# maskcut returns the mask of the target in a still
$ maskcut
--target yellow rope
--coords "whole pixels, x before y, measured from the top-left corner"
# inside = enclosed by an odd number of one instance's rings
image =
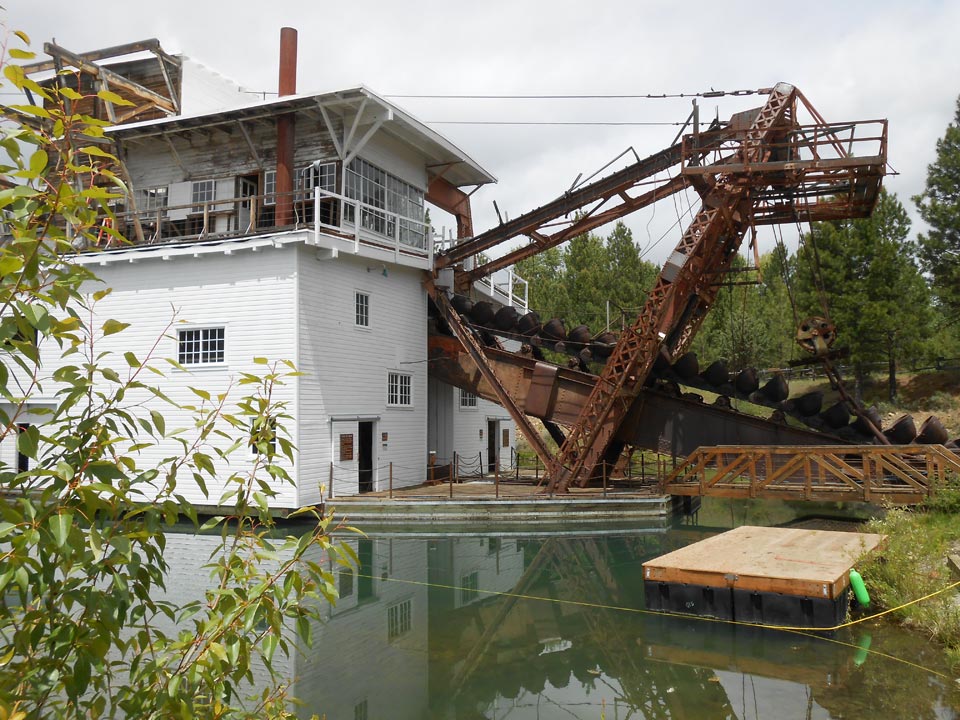
[[[949,675],[895,656],[842,641],[822,636],[818,633],[831,632],[872,620],[921,602],[960,586],[960,580],[938,590],[898,606],[871,615],[830,627],[781,626],[753,623],[666,611],[658,611],[608,604],[531,595],[520,593],[472,588],[464,588],[460,586],[389,577],[383,578],[358,573],[358,577],[383,580],[419,586],[458,591],[467,590],[481,594],[545,602],[551,602],[587,608],[610,610],[655,616],[767,629],[793,633],[852,648],[898,662],[946,679],[953,679]]]

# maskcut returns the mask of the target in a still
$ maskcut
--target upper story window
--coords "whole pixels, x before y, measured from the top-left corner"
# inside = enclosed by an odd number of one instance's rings
[[[323,190],[330,192],[336,192],[337,163],[336,162],[313,164],[295,169],[294,187],[297,192],[296,199],[300,201],[312,199],[312,193],[306,192],[315,187],[319,187]],[[275,205],[276,187],[276,170],[265,170],[264,175],[264,205]]]
[[[469,391],[460,390],[460,407],[463,408],[473,409],[477,408],[477,396]]]
[[[361,158],[354,158],[346,168],[344,195],[371,207],[361,207],[360,220],[362,227],[387,237],[398,237],[400,243],[421,249],[425,248],[425,229],[422,223],[424,216],[424,196],[422,191]],[[356,222],[354,205],[346,205],[344,214],[347,221]],[[389,213],[395,213],[399,218],[399,226],[395,216]],[[378,213],[376,209],[388,211]]]
[[[370,301],[369,294],[360,292],[355,292],[355,325],[362,327],[369,327],[370,323],[370,318],[369,314],[370,306]]]
[[[139,191],[139,205],[138,210],[142,212],[160,210],[166,208],[168,204],[168,190],[167,186],[159,186],[161,187],[144,188]]]
[[[388,376],[388,405],[392,406],[407,407],[412,406],[412,379],[410,375],[396,372],[390,372]]]
[[[211,328],[181,329],[177,331],[178,349],[178,362],[183,365],[219,364],[225,362],[225,327],[212,327]]]
[[[210,202],[215,199],[216,187],[216,182],[213,180],[202,180],[192,182],[191,201],[194,206],[193,211],[198,212],[203,211],[203,203]]]

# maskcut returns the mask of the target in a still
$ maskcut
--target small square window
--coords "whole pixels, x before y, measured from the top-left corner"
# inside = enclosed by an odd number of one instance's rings
[[[407,407],[412,406],[412,379],[410,375],[392,372],[388,376],[388,406],[394,406]]]
[[[275,418],[258,418],[251,421],[250,428],[250,437],[249,444],[252,455],[260,455],[267,454],[272,456],[276,454],[277,446],[277,422]]]
[[[477,408],[477,396],[469,391],[460,390],[460,408],[473,409]]]
[[[370,301],[369,294],[358,292],[355,295],[355,325],[362,327],[369,327],[370,323],[369,311],[370,309]]]
[[[221,327],[213,328],[182,329],[177,332],[178,344],[178,362],[183,365],[219,364],[225,361],[225,328]]]

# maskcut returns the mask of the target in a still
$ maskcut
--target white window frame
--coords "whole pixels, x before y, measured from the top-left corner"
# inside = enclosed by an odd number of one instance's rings
[[[396,371],[388,371],[387,396],[387,407],[412,408],[414,404],[413,401],[413,394],[412,375],[408,373],[404,373]]]
[[[476,410],[478,407],[478,396],[471,392],[461,389],[460,388],[459,404],[460,410]]]
[[[214,202],[216,199],[216,192],[217,182],[213,179],[191,181],[191,203],[193,207],[193,212],[203,212],[204,203]]]
[[[318,186],[323,190],[336,193],[337,165],[335,161],[313,163],[294,170],[294,190],[298,201],[304,201],[312,199],[312,188]],[[269,169],[264,171],[263,191],[264,196],[263,205],[274,205],[276,201],[276,169]]]
[[[222,367],[226,365],[226,346],[227,334],[225,325],[207,325],[177,328],[176,343],[176,357],[179,364],[188,368],[215,367]],[[214,354],[204,343],[219,342],[221,346],[219,350],[219,359],[213,360],[204,360],[205,355]],[[183,342],[198,343],[197,348],[186,350],[191,358],[199,357],[199,359],[185,359]],[[196,338],[184,338],[185,333],[199,333]],[[210,337],[214,333],[219,333],[219,337]]]
[[[355,326],[362,328],[370,328],[370,294],[356,289],[355,294]]]
[[[387,607],[387,618],[388,642],[392,642],[401,638],[409,633],[412,628],[412,598],[407,598]]]
[[[139,201],[138,212],[150,212],[167,209],[169,198],[169,187],[165,185],[139,189]]]

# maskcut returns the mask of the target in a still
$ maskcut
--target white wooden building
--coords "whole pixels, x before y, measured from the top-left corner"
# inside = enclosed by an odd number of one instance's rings
[[[91,266],[113,293],[97,305],[98,315],[130,323],[130,329],[99,341],[122,367],[124,351],[145,355],[159,336],[158,355],[175,358],[187,370],[171,370],[161,384],[166,395],[184,403],[195,401],[191,385],[214,393],[226,390],[241,373],[261,370],[254,357],[292,360],[303,374],[279,389],[276,399],[286,402],[293,419],[287,428],[298,451],[291,472],[296,485],[277,488],[276,508],[295,508],[337,496],[386,489],[391,479],[395,488],[424,483],[431,452],[441,464],[454,455],[479,459],[486,471],[510,465],[517,435],[504,409],[429,378],[427,347],[428,298],[421,282],[433,266],[434,236],[425,216],[428,185],[439,175],[453,188],[489,183],[496,180],[455,145],[370,89],[360,87],[336,92],[297,95],[116,125],[110,131],[132,188],[129,199],[117,207],[117,223],[133,244],[118,247],[104,232],[100,251],[83,254],[78,261]],[[283,121],[295,127],[293,191],[278,193],[278,127]],[[525,296],[492,283],[477,286],[476,293],[525,309]],[[195,503],[213,504],[222,489],[211,485],[208,498],[187,484],[180,491]],[[166,414],[166,427],[190,427],[190,414],[156,406]],[[176,451],[176,443],[144,451],[145,465]],[[241,101],[250,99],[228,83],[210,94],[220,106],[232,91]],[[12,444],[0,450],[7,462],[17,462]],[[200,73],[206,83],[216,84],[216,74]]]

